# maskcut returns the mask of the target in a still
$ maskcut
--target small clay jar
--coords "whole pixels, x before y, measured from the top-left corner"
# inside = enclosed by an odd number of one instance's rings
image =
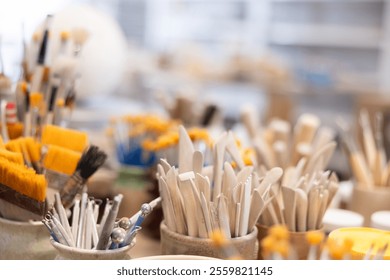
[[[129,254],[130,249],[134,246],[135,242],[130,245],[121,248],[109,250],[102,250],[84,249],[67,246],[57,242],[52,238],[50,238],[50,243],[57,253],[55,259],[58,260],[128,260],[131,258]]]
[[[42,222],[23,222],[8,220],[0,217],[0,259],[7,260],[47,260],[54,259],[56,254],[55,250],[51,245],[49,239],[49,234],[47,229]]]
[[[303,232],[293,232],[289,231],[289,241],[291,245],[294,250],[295,256],[295,258],[299,260],[303,260],[307,259],[310,245],[309,244],[306,239],[307,234],[308,232],[307,231]],[[261,242],[268,234],[269,227],[259,224],[257,224],[258,232],[258,238],[260,246],[258,257],[259,260],[262,260],[267,259],[263,256],[261,246]],[[323,228],[319,229],[312,232],[320,232],[324,233],[324,232]]]
[[[192,255],[203,256],[222,259],[226,258],[221,250],[214,245],[212,240],[208,238],[198,238],[180,234],[169,230],[164,221],[160,224],[161,238],[161,249],[162,255]],[[229,239],[229,241],[236,249],[239,254],[240,258],[247,260],[253,260],[257,259],[258,249],[257,229],[255,226],[250,233],[244,236]]]
[[[371,219],[371,215],[377,211],[381,211],[390,210],[390,187],[382,187],[376,186],[369,189],[359,184],[355,184],[352,191],[351,199],[349,204],[348,209],[363,215],[364,219],[364,226],[370,226]]]

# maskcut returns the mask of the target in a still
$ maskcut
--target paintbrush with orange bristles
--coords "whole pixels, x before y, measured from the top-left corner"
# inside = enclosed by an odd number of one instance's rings
[[[44,173],[48,182],[48,187],[52,189],[61,190],[64,186],[66,182],[69,178],[75,171],[79,160],[80,160],[81,154],[80,152],[73,151],[69,149],[54,145],[46,145],[42,147],[44,151],[42,155],[42,164],[44,168]]]
[[[26,167],[18,162],[13,162],[0,156],[0,213],[2,217],[13,220],[26,221],[30,219],[40,219],[46,210],[46,202],[45,204],[47,184],[44,175],[39,175],[32,169]]]
[[[41,156],[41,144],[31,137],[22,137],[15,139],[11,140],[5,144],[5,148],[10,151],[22,154],[23,160],[25,165],[34,169],[38,174],[42,173],[42,166],[40,162]]]
[[[54,145],[69,149],[75,151],[79,152],[83,152],[86,147],[87,147],[88,143],[88,134],[82,131],[66,128],[54,125],[45,125],[43,128],[41,138],[41,143],[44,145]]]

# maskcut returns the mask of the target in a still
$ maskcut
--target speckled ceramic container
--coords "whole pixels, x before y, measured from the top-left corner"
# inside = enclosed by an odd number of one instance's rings
[[[289,232],[290,243],[291,243],[295,251],[296,256],[295,258],[299,260],[303,260],[307,259],[309,250],[309,245],[306,239],[306,236],[307,232]],[[268,231],[269,227],[264,226],[260,224],[257,224],[258,232],[258,238],[260,246],[260,249],[258,255],[258,259],[261,260],[265,259],[261,252],[261,243],[262,239],[268,235]],[[324,232],[323,228],[321,229],[315,231]]]
[[[222,259],[225,257],[219,249],[215,247],[210,239],[196,238],[179,234],[168,229],[168,228],[163,221],[160,226],[161,236],[161,249],[162,255],[192,255],[203,256]],[[258,249],[257,228],[255,227],[251,233],[245,236],[231,239],[231,242],[236,248],[242,259],[251,260],[257,259]]]
[[[49,238],[50,236],[48,231],[42,222],[17,222],[0,218],[0,259],[7,260],[41,260],[54,259],[56,253],[54,248],[50,243]]]
[[[132,244],[122,248],[110,250],[91,250],[75,248],[63,245],[57,242],[50,238],[51,245],[55,248],[57,254],[55,258],[57,260],[128,260],[131,258],[129,252],[131,248],[135,245],[135,241]]]
[[[356,212],[364,216],[364,226],[370,226],[370,219],[372,214],[378,211],[390,210],[390,187],[372,187],[372,189],[368,189],[358,184],[355,184],[353,189],[349,206],[348,205],[349,210]]]

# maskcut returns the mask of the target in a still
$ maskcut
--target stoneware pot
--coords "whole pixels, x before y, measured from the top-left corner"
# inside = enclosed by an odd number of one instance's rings
[[[309,244],[306,239],[306,236],[308,232],[291,232],[290,230],[289,235],[289,241],[291,244],[294,251],[297,260],[303,260],[307,259],[309,250]],[[268,231],[269,227],[264,226],[260,224],[257,224],[258,232],[258,238],[260,246],[259,252],[258,255],[258,259],[261,260],[265,259],[261,252],[261,241],[268,235]],[[323,228],[314,231],[323,232],[324,232]]]
[[[197,238],[179,234],[168,229],[168,228],[163,221],[160,225],[161,237],[161,249],[162,255],[191,255],[204,256],[214,258],[224,259],[225,257],[221,251],[221,250],[215,247],[211,239]],[[255,227],[252,232],[245,236],[230,239],[231,244],[236,248],[242,259],[251,260],[257,259],[258,249],[257,228]]]
[[[108,250],[101,250],[83,249],[71,247],[62,244],[55,241],[50,237],[50,241],[57,254],[55,258],[57,260],[128,260],[131,258],[129,254],[130,249],[135,245],[135,241],[130,245],[118,249]]]
[[[390,188],[386,187],[373,187],[370,189],[365,188],[360,185],[355,185],[353,189],[349,206],[349,210],[356,212],[364,216],[364,226],[370,226],[371,219],[371,215],[377,211],[381,211],[390,210]]]
[[[372,214],[371,217],[370,227],[374,228],[379,229],[390,231],[390,211],[379,211]]]
[[[50,236],[48,231],[42,222],[21,222],[13,221],[2,218],[0,218],[0,259],[7,260],[47,260],[54,259],[56,253],[53,247],[50,243],[49,238]]]

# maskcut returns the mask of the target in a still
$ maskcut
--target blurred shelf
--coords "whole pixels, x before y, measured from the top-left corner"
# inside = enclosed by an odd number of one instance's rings
[[[374,2],[372,3],[383,2],[387,0],[271,0],[272,2],[283,3],[290,3],[288,2],[295,3],[300,3],[298,2],[305,3],[317,3],[326,2],[341,3],[345,3],[345,2],[353,4],[354,3],[365,3]]]
[[[358,48],[379,49],[382,41],[381,30],[376,28],[354,27],[336,25],[314,24],[309,25],[303,24],[275,23],[270,29],[269,43],[283,45],[297,45],[308,46],[335,47]]]

